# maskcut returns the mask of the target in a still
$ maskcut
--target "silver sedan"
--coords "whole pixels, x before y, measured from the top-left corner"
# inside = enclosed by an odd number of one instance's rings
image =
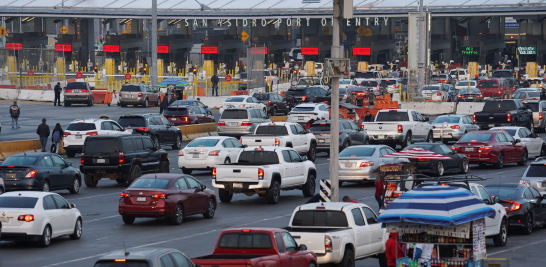
[[[468,132],[475,131],[479,130],[479,126],[473,123],[472,119],[470,117],[463,115],[443,115],[438,117],[432,122],[433,132],[433,137],[434,141],[442,140],[445,144],[450,141],[458,141],[462,136]]]
[[[373,172],[383,165],[396,163],[409,162],[409,159],[387,158],[382,157],[389,154],[395,153],[395,150],[388,146],[384,145],[358,145],[349,147],[339,153],[339,164],[338,175],[339,183],[348,182],[361,182],[372,181],[376,179],[373,175]]]

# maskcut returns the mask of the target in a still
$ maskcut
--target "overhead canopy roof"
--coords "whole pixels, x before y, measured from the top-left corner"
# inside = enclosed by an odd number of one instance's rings
[[[196,17],[292,17],[319,17],[332,14],[333,0],[322,0],[318,3],[303,4],[301,0],[158,0],[158,16],[165,18]],[[0,4],[0,15],[9,16],[58,16],[109,17],[149,17],[151,13],[151,0],[64,0],[64,9],[62,0],[4,0],[4,4]],[[505,15],[546,14],[546,4],[544,0],[424,0],[424,4],[433,15],[449,14],[476,15],[494,14]],[[407,12],[417,12],[418,1],[414,0],[353,0],[355,15],[374,15],[407,16]]]

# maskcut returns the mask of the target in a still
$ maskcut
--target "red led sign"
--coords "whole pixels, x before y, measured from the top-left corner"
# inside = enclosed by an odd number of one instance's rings
[[[369,47],[353,47],[353,55],[371,55],[371,48]]]
[[[6,49],[9,50],[22,50],[22,43],[6,43]]]
[[[301,47],[301,54],[304,55],[318,55],[319,53],[319,48],[317,47]]]
[[[268,54],[268,48],[266,47],[251,47],[251,54],[264,54],[264,55]]]
[[[120,52],[120,46],[118,45],[103,45],[103,52]]]
[[[218,47],[216,46],[201,46],[201,53],[204,54],[218,54]]]
[[[157,53],[169,53],[169,46],[157,46]]]
[[[55,44],[55,51],[60,51],[71,52],[72,50],[72,45],[70,44]]]

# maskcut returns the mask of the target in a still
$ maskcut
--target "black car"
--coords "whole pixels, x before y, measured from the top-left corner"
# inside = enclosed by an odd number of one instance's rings
[[[45,152],[34,152],[32,153],[19,153],[11,156],[4,160],[0,166],[0,173],[1,177],[4,181],[6,191],[30,190],[47,192],[55,190],[60,190],[67,189],[73,194],[78,193],[81,185],[81,176],[77,169],[73,167],[70,162],[65,162],[63,158],[53,153]]]
[[[488,184],[484,186],[490,194],[500,198],[500,204],[504,206],[507,215],[509,228],[519,228],[523,234],[530,235],[534,227],[542,226],[546,226],[546,202],[543,197],[536,189],[525,184],[509,183],[496,183],[492,184]]]
[[[448,157],[452,158],[452,160],[444,160],[422,159],[417,159],[417,169],[425,173],[430,173],[436,176],[442,176],[446,172],[467,173],[469,170],[469,162],[465,154],[458,154],[454,152],[448,147],[442,143],[415,143],[402,149],[405,150],[411,149],[417,147]],[[416,161],[412,159],[411,161]]]
[[[130,135],[113,135],[103,136],[99,135],[86,138],[81,159],[80,171],[84,174],[84,181],[87,187],[96,187],[101,178],[106,177],[119,183],[131,183],[144,173],[169,173],[169,160],[167,152],[154,146],[152,141],[148,136]]]
[[[356,125],[353,121],[349,120],[339,120],[339,152],[352,145],[367,145],[369,142],[367,134],[364,130]],[[319,120],[312,124],[309,131],[315,135],[318,144],[316,148],[317,152],[330,152],[331,130],[330,128],[331,124],[331,120]]]
[[[163,145],[170,145],[174,149],[180,149],[182,141],[182,134],[179,128],[168,122],[168,119],[159,114],[143,114],[139,115],[121,115],[117,123],[134,134],[150,136],[156,148],[159,148]]]
[[[286,92],[285,97],[289,94],[292,94],[296,102],[294,105],[295,106],[301,103],[317,103],[321,102],[330,101],[330,96],[327,91],[320,87],[311,87],[299,87],[291,88]]]
[[[490,100],[486,102],[481,112],[475,112],[473,116],[473,120],[480,128],[480,130],[487,130],[494,127],[509,126],[517,126],[526,127],[532,131],[534,127],[532,118],[533,112],[529,106],[524,104],[521,100],[515,99],[505,99],[501,100]]]
[[[207,114],[212,116],[212,112],[210,108],[208,106],[197,100],[177,100],[168,106],[198,106],[203,108],[206,110]]]
[[[479,89],[475,88],[464,88],[459,90],[457,97],[456,102],[483,102],[484,98],[482,93]]]
[[[254,93],[253,97],[254,97],[259,101],[265,105],[269,114],[271,114],[271,116],[276,116],[278,112],[282,113],[286,115],[287,115],[290,110],[289,109],[286,101],[280,94],[276,93]]]

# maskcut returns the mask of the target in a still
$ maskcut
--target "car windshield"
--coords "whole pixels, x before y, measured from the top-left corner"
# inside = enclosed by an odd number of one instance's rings
[[[351,84],[352,82],[352,80],[341,80],[340,79],[339,84]]]
[[[466,89],[461,89],[459,92],[459,94],[481,94],[481,91],[480,90],[475,88],[470,88],[472,89],[464,88]]]
[[[112,154],[110,153],[115,153],[119,150],[118,149],[117,143],[115,138],[100,137],[96,138],[87,138],[84,147],[84,153],[103,153],[103,154],[107,153]]]
[[[429,91],[427,90],[435,91],[440,90],[440,86],[425,86],[421,89],[424,91]]]
[[[375,148],[361,147],[349,147],[340,152],[339,157],[370,157],[374,154],[375,150]]]
[[[527,92],[528,97],[540,97],[540,94],[542,93],[538,92]]]
[[[219,139],[196,139],[186,146],[189,147],[214,147],[219,141]]]
[[[315,107],[295,107],[292,111],[296,112],[301,111],[306,111],[306,112],[310,111],[314,111],[315,109]]]
[[[101,260],[97,262],[94,266],[95,267],[150,267],[149,263],[147,261],[143,260],[126,260],[122,262],[117,261],[114,259],[110,260]]]
[[[375,121],[377,122],[386,121],[409,121],[409,119],[408,112],[399,112],[393,111],[395,112],[388,111],[390,112],[379,112]]]
[[[264,249],[272,249],[272,242],[271,238],[269,234],[255,233],[224,233],[220,238],[218,245],[219,248],[241,248]]]
[[[485,112],[505,111],[508,111],[517,110],[516,103],[513,101],[489,101],[487,102],[486,102],[482,111]]]
[[[169,183],[172,180],[168,179],[164,179],[146,178],[140,178],[133,182],[129,187],[130,188],[166,188]]]
[[[71,83],[67,83],[66,88],[67,89],[87,89],[87,84],[84,82],[69,82]]]
[[[33,209],[35,206],[39,198],[31,197],[9,196],[0,196],[0,208],[18,208]]]
[[[243,97],[232,97],[228,98],[225,102],[242,102],[246,99]]]
[[[486,133],[467,133],[469,134],[465,134],[459,141],[460,142],[486,142],[490,140],[492,136],[492,134]]]
[[[261,93],[259,94],[257,93],[252,96],[259,100],[268,100],[269,98],[269,94],[261,94]]]
[[[494,196],[499,197],[500,200],[514,200],[517,196],[518,189],[519,185],[516,184],[508,186],[508,185],[499,186],[497,185],[492,184],[488,185],[483,186],[491,196]]]
[[[268,126],[259,126],[256,131],[256,134],[267,134],[282,135],[286,135],[288,134],[286,126],[278,126],[270,125],[272,126],[266,125]]]
[[[118,120],[118,124],[123,127],[144,127],[146,126],[146,122],[144,118],[142,117],[122,117]]]
[[[96,130],[96,127],[94,123],[85,123],[79,122],[81,123],[72,123],[67,126],[66,130],[71,131],[85,131]]]
[[[238,163],[242,163],[256,165],[260,165],[279,164],[279,160],[276,152],[270,151],[243,151],[240,155],[238,161]]]
[[[305,91],[307,90],[303,89],[290,89],[289,92],[290,93],[294,96],[304,96],[307,94],[305,94],[306,92]]]
[[[331,227],[348,227],[348,222],[345,213],[342,211],[313,210],[312,210],[300,210],[296,212],[292,221],[292,226],[303,226],[324,227],[322,226]]]
[[[441,117],[437,117],[433,122],[434,123],[459,123],[460,119],[460,117],[444,116],[439,116]]]
[[[476,82],[474,81],[459,81],[456,86],[467,86],[474,87],[476,84]]]
[[[362,79],[365,78],[363,79],[371,78],[375,78],[375,76],[373,72],[355,72],[355,76],[353,77]]]
[[[230,110],[228,109],[223,112],[221,116],[221,119],[248,119],[248,115],[247,110]]]
[[[122,87],[120,91],[123,92],[139,92],[141,91],[140,86],[130,85],[126,85],[122,86]]]
[[[489,130],[496,131],[502,131],[506,132],[512,136],[515,136],[517,129],[505,129],[493,128]]]
[[[494,80],[483,80],[478,82],[477,88],[497,88],[498,86],[498,82]]]
[[[396,85],[397,83],[397,81],[395,80],[381,80],[381,85],[387,86],[390,85]]]
[[[494,73],[493,71],[492,77],[511,77],[513,76],[511,71],[495,71]]]
[[[309,130],[311,133],[316,132],[330,132],[331,128],[330,127],[330,123],[316,123],[312,125]]]
[[[371,87],[376,87],[378,86],[378,82],[376,81],[362,81],[360,85],[362,86]]]
[[[320,79],[312,79],[302,78],[298,81],[298,85],[321,85]]]
[[[532,111],[534,112],[538,112],[539,110],[539,103],[525,103],[525,105],[529,106]]]
[[[27,156],[12,156],[4,160],[0,166],[28,166],[34,164],[35,160],[36,162],[37,157]]]
[[[183,108],[169,107],[164,111],[164,115],[187,115],[188,113],[188,108]]]
[[[525,176],[530,177],[544,177],[546,172],[546,165],[542,164],[531,164],[528,168],[527,172]]]

